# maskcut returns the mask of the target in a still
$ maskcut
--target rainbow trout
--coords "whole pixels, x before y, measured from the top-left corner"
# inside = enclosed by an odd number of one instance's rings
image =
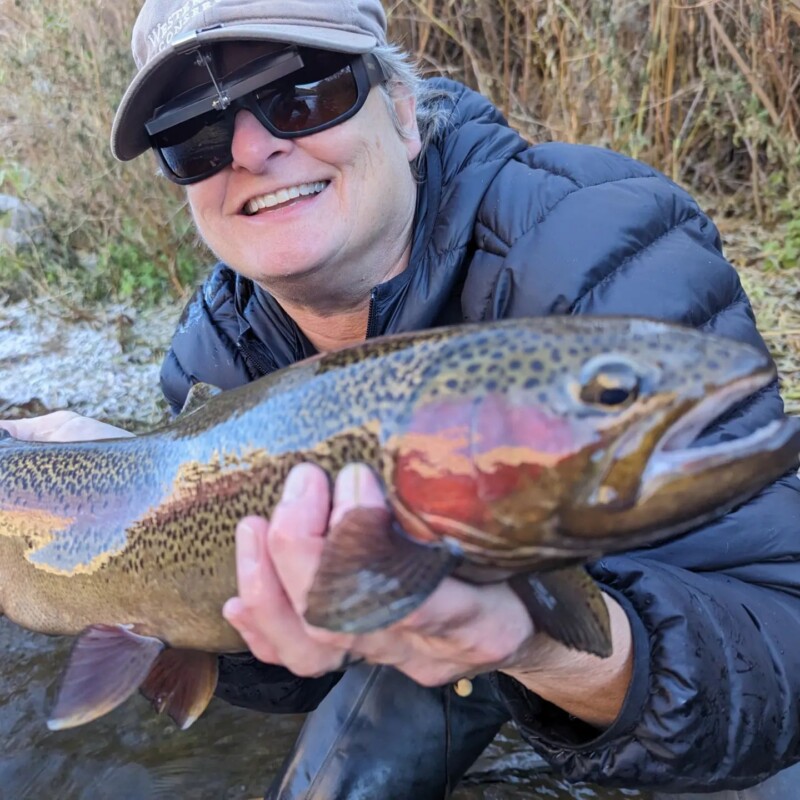
[[[444,329],[378,339],[305,361],[236,390],[216,394],[197,388],[176,421],[140,437],[68,444],[33,444],[6,437],[0,442],[0,610],[19,625],[45,633],[78,635],[49,724],[54,729],[82,724],[109,711],[138,689],[184,728],[201,713],[215,690],[217,653],[246,651],[246,645],[221,616],[221,605],[236,592],[234,530],[238,519],[251,513],[270,515],[291,467],[306,460],[317,463],[333,477],[348,462],[366,462],[384,482],[391,514],[375,509],[352,510],[328,535],[320,567],[308,599],[307,621],[334,630],[362,632],[389,625],[419,606],[449,573],[474,582],[509,580],[539,628],[569,646],[603,656],[611,652],[608,619],[600,591],[580,565],[603,554],[655,543],[724,513],[791,468],[800,450],[800,421],[782,417],[738,440],[691,447],[699,433],[730,408],[776,377],[769,357],[749,346],[660,322],[631,318],[552,317]]]

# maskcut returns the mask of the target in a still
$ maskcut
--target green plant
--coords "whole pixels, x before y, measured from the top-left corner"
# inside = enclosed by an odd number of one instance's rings
[[[780,238],[767,241],[764,247],[767,268],[774,269],[800,269],[800,204],[795,204],[788,199],[779,204],[780,209],[786,216],[786,222],[778,228]]]
[[[425,72],[450,76],[486,93],[523,135],[533,141],[559,140],[602,145],[644,159],[687,187],[710,197],[720,211],[754,215],[764,226],[796,213],[780,203],[800,183],[800,110],[795,88],[800,84],[800,5],[774,0],[759,2],[622,2],[607,0],[396,0],[388,5],[391,38],[417,56]],[[58,252],[9,259],[0,254],[0,286],[80,286],[92,296],[128,297],[144,303],[164,293],[184,295],[209,254],[196,247],[180,189],[158,178],[148,155],[124,165],[113,160],[107,143],[115,107],[134,71],[127,43],[140,0],[0,0],[0,77],[4,101],[0,114],[0,192],[11,193],[40,207],[60,246]],[[795,227],[768,252],[774,264],[785,269],[795,261],[798,235]]]

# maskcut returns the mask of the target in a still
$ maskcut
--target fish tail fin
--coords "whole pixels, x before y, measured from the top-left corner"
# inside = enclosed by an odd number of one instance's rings
[[[307,598],[306,621],[313,626],[350,633],[363,633],[387,626],[401,619],[422,604],[459,562],[460,557],[443,545],[428,545],[415,542],[400,530],[390,512],[380,507],[361,507],[349,511],[331,530],[327,537],[320,564]]]

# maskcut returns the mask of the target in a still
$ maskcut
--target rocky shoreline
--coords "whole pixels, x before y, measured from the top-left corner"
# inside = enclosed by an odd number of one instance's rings
[[[166,418],[167,408],[159,387],[160,364],[181,310],[181,302],[141,311],[121,304],[73,309],[49,297],[38,302],[28,301],[0,304],[0,418],[22,417],[66,408],[136,431],[153,427]]]

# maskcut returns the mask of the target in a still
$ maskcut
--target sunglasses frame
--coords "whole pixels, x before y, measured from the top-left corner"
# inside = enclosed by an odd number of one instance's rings
[[[208,56],[198,52],[198,63],[204,64],[208,70],[212,81],[205,93],[187,103],[181,103],[181,96],[155,110],[153,117],[145,125],[154,152],[164,176],[177,185],[190,185],[209,178],[232,163],[233,157],[229,147],[228,156],[223,162],[196,176],[181,178],[173,172],[155,141],[156,136],[174,126],[211,112],[221,112],[224,116],[218,123],[225,123],[229,128],[232,143],[236,113],[243,109],[250,111],[270,134],[280,139],[293,139],[308,136],[335,126],[353,117],[363,106],[372,88],[388,80],[377,58],[372,53],[351,55],[343,53],[354,80],[356,88],[356,101],[347,111],[324,123],[297,131],[281,131],[270,121],[256,98],[258,93],[268,89],[269,85],[301,69],[304,65],[301,53],[294,47],[254,62],[264,67],[221,87],[216,79]]]

